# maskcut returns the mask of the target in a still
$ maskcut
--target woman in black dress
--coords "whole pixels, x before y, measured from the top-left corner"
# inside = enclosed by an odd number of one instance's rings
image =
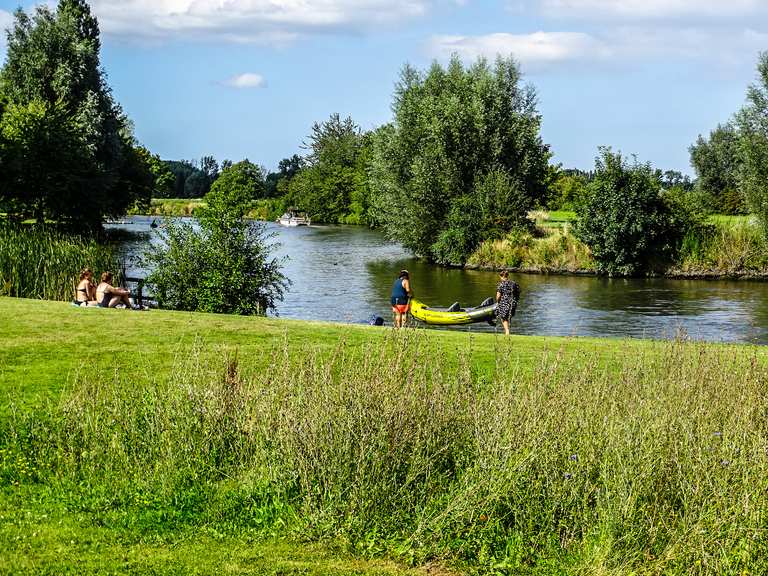
[[[519,288],[515,282],[509,280],[509,273],[506,271],[500,271],[500,281],[497,286],[496,299],[497,304],[496,317],[501,320],[506,335],[510,335],[509,324],[511,317],[515,315],[516,308],[518,303]]]

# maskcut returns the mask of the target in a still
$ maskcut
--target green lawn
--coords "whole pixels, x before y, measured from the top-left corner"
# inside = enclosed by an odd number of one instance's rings
[[[309,525],[296,532],[291,521],[302,513],[278,501],[260,500],[260,483],[246,476],[179,485],[179,493],[150,492],[151,478],[136,487],[101,472],[104,460],[94,460],[95,469],[76,477],[49,471],[36,480],[23,451],[7,451],[0,447],[0,574],[446,574],[446,566],[414,569],[383,560],[366,560],[398,549],[401,541],[373,531],[368,539],[319,529],[320,539]],[[22,422],[11,413],[34,411],[33,424],[22,432],[34,435],[36,419],[56,411],[59,401],[84,382],[109,386],[111,373],[116,386],[148,387],[193,363],[198,381],[221,382],[222,359],[237,354],[242,378],[271,369],[275,353],[301,357],[331,357],[343,347],[347,359],[364,361],[380,348],[396,349],[401,340],[389,328],[162,311],[135,312],[123,310],[83,309],[56,302],[0,298],[0,419]],[[593,452],[592,439],[599,439],[604,421],[617,433],[613,450],[629,450],[611,464],[618,471],[634,441],[657,447],[654,437],[667,435],[667,426],[686,419],[690,410],[676,411],[680,403],[698,396],[699,375],[722,405],[696,417],[706,431],[730,429],[724,421],[735,417],[734,404],[756,407],[734,392],[729,402],[721,402],[733,388],[716,389],[724,371],[746,383],[750,366],[762,366],[766,356],[760,347],[701,344],[674,346],[656,341],[530,337],[427,330],[418,334],[419,353],[428,361],[432,350],[448,365],[447,378],[454,372],[452,365],[474,374],[462,381],[483,384],[483,374],[504,373],[525,401],[517,406],[528,419],[515,437],[527,436],[535,451],[582,455],[587,466],[591,458],[608,458],[613,451]],[[588,542],[583,552],[563,559],[564,564],[540,565],[534,574],[569,573],[569,561],[599,570],[601,559],[578,556],[590,550]],[[755,482],[736,479],[719,498],[723,507],[702,513],[717,519],[731,505],[730,492],[744,493]],[[661,464],[643,460],[644,447],[636,460],[654,482]],[[685,485],[699,473],[694,457],[674,460],[693,470],[682,476]],[[56,463],[56,450],[69,459],[73,452],[51,440],[48,462]],[[552,459],[552,477],[563,483],[561,465]],[[754,401],[759,382],[744,387]],[[89,458],[89,453],[77,443],[75,457]],[[601,542],[604,551],[617,552],[611,540]],[[535,454],[523,446],[521,465]],[[691,406],[702,411],[711,402],[705,399]],[[303,394],[312,393],[313,382],[304,383]],[[605,574],[626,573],[619,564]],[[608,420],[587,416],[604,410]],[[749,458],[752,444],[738,447]],[[675,454],[692,443],[673,445]],[[558,448],[560,427],[566,446]],[[755,463],[753,472],[759,477],[763,470]],[[725,474],[722,464],[712,474]],[[107,437],[113,430],[105,423]]]
[[[106,371],[119,371],[126,379],[142,382],[166,372],[173,366],[193,355],[213,359],[220,358],[227,352],[237,351],[243,370],[261,370],[268,366],[272,349],[288,346],[294,355],[316,350],[334,351],[341,341],[358,349],[387,337],[391,331],[386,328],[304,321],[151,310],[146,312],[92,308],[77,308],[66,303],[5,298],[0,298],[0,415],[12,405],[33,407],[54,399],[78,378]],[[500,345],[509,349],[517,362],[527,366],[538,361],[544,351],[596,352],[608,363],[619,361],[626,352],[653,347],[653,342],[518,336],[506,338],[494,334],[425,330],[426,345],[438,348],[454,359],[471,350],[471,362],[480,371],[491,371]]]

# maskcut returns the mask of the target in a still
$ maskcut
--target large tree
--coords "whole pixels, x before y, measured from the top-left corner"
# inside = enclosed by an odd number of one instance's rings
[[[525,223],[527,211],[545,199],[549,151],[540,138],[540,117],[536,109],[536,95],[533,87],[521,85],[521,72],[513,58],[499,58],[492,67],[482,58],[468,68],[455,56],[446,68],[435,62],[426,74],[406,65],[395,88],[393,123],[377,132],[371,169],[373,214],[389,235],[417,254],[441,263],[462,264],[474,248],[483,240]]]
[[[710,209],[718,213],[733,214],[744,213],[746,209],[745,202],[740,190],[738,178],[741,167],[741,157],[739,149],[739,135],[732,122],[717,126],[711,133],[707,139],[700,135],[695,144],[689,148],[692,165],[696,172],[698,179],[697,183],[701,191],[707,197]]]
[[[60,0],[56,11],[40,5],[32,16],[19,9],[15,14],[14,25],[8,33],[7,59],[0,75],[0,89],[12,118],[3,118],[3,134],[8,155],[6,165],[0,176],[0,195],[6,204],[14,204],[20,211],[33,213],[40,220],[51,218],[57,221],[99,226],[103,216],[115,216],[123,213],[138,200],[145,200],[151,189],[141,184],[146,178],[146,164],[137,161],[129,122],[113,99],[99,64],[100,45],[98,24],[85,0]],[[66,150],[66,154],[54,155],[51,146]],[[127,179],[136,177],[135,185],[125,186]]]
[[[359,126],[349,117],[343,119],[335,112],[327,121],[314,123],[308,143],[304,143],[309,152],[304,160],[306,167],[290,179],[288,187],[288,199],[299,208],[307,211],[315,221],[334,223],[342,222],[365,223],[366,216],[362,211],[366,203],[359,198],[364,189],[360,185],[361,179],[366,180],[364,163],[361,159],[365,157],[364,149],[366,140]]]
[[[740,147],[742,162],[740,173],[740,183],[750,211],[756,214],[768,237],[768,52],[760,54],[758,65],[758,81],[749,87],[746,104],[737,115],[736,119],[740,134]]]

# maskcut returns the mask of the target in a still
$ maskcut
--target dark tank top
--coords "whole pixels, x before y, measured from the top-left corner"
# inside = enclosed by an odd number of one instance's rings
[[[403,278],[399,278],[394,282],[391,294],[391,305],[404,305],[408,303],[408,296],[407,292],[403,286]]]

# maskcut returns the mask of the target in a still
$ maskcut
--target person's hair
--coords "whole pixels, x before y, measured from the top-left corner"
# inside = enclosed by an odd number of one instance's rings
[[[101,274],[101,282],[111,284],[113,279],[113,276],[111,272],[105,272]]]
[[[506,280],[509,276],[509,272],[506,270],[502,270],[499,272],[499,276],[504,279]]]
[[[81,280],[81,281],[85,279],[88,274],[92,274],[92,270],[88,267],[86,267],[81,270],[79,279]]]
[[[403,269],[404,270],[401,270],[399,274],[399,278],[409,278],[409,273],[407,270]]]

